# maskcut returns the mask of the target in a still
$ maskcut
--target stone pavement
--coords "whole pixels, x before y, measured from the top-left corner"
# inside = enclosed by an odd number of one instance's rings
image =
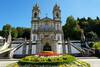
[[[100,59],[79,59],[88,63],[90,63],[91,67],[100,67]]]
[[[18,61],[18,59],[0,59],[0,67],[5,67],[9,64],[14,63]]]

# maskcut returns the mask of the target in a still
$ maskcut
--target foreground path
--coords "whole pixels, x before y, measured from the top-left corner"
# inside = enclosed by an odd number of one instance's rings
[[[80,60],[90,63],[91,67],[100,67],[100,59],[80,59]],[[0,59],[0,67],[6,67],[6,65],[17,62],[19,60],[17,59]]]
[[[9,64],[14,63],[18,61],[18,59],[0,59],[0,67],[5,67]]]
[[[81,59],[81,60],[86,62],[89,63],[90,63],[91,67],[100,67],[100,59]]]

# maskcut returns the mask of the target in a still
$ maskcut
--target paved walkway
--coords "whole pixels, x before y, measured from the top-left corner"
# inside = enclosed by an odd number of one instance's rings
[[[18,61],[18,59],[0,59],[0,67],[5,67],[9,64],[14,63]]]
[[[79,59],[88,63],[90,63],[91,67],[100,67],[100,59]],[[6,65],[17,62],[19,60],[17,59],[0,59],[0,67],[6,67]]]
[[[76,58],[83,59],[100,59],[97,57],[78,57]]]
[[[91,67],[100,67],[100,59],[81,59],[81,60],[86,62],[89,63],[90,63]]]

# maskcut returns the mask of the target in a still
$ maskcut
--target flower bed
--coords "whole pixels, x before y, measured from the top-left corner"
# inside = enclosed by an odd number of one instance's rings
[[[36,55],[32,56],[28,56],[19,60],[20,61],[14,64],[9,65],[6,67],[90,67],[90,65],[88,63],[84,62],[81,61],[73,56],[69,55],[59,55],[55,53],[50,51],[51,52],[45,51],[47,52],[42,52]]]
[[[59,64],[66,63],[70,63],[76,60],[76,58],[70,55],[62,55],[64,56],[60,55],[58,56],[50,56],[46,57],[42,56],[30,56],[23,58],[18,62],[21,64],[25,64],[23,63],[28,64]]]
[[[55,52],[51,51],[44,51],[36,55],[43,56],[56,56],[60,55]]]

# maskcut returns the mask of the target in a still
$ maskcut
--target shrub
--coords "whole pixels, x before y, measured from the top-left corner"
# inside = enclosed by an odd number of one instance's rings
[[[28,56],[24,58],[23,58],[18,62],[22,63],[21,62],[29,63],[30,62],[34,64],[35,63],[54,63],[52,62],[59,63],[68,63],[72,62],[76,60],[76,58],[70,55],[64,55],[60,56],[52,56],[48,57],[38,56]]]
[[[77,59],[73,56],[69,55],[63,55],[59,56],[52,56],[48,57],[42,56],[28,56],[24,58],[21,59],[18,63],[11,65],[13,66],[10,65],[6,67],[41,67],[39,66],[43,67],[41,66],[46,67],[56,67],[54,66],[59,67],[89,67],[91,66],[87,63],[81,61]]]
[[[93,48],[98,49],[96,50],[100,50],[100,42],[95,42],[93,46]]]

